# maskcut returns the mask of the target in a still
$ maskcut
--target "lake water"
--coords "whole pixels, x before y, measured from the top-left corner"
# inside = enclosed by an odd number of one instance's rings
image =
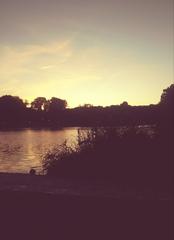
[[[42,158],[45,153],[50,149],[62,143],[67,140],[69,144],[76,141],[77,137],[77,128],[65,128],[58,130],[42,130],[24,129],[16,131],[0,131],[0,172],[11,172],[28,173],[31,168],[36,168],[36,171],[40,172],[42,168],[41,169],[42,163]]]
[[[43,130],[25,129],[18,130],[12,131],[0,131],[0,172],[11,172],[28,173],[31,168],[35,168],[37,172],[42,174],[42,161],[43,157],[47,151],[61,144],[66,140],[68,144],[76,143],[77,139],[78,127],[64,128],[57,130],[41,129]],[[153,133],[151,125],[137,126],[137,129],[141,129],[141,131],[145,131],[151,135]],[[118,127],[118,131],[123,131],[125,127]]]

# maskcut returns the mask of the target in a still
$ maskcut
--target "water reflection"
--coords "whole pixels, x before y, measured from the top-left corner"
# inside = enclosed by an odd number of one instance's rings
[[[39,172],[41,169],[42,161],[42,157],[48,149],[52,148],[66,140],[70,143],[76,141],[77,133],[77,128],[66,128],[59,130],[39,130],[25,129],[17,131],[0,131],[0,172],[29,172],[30,168],[35,167]]]

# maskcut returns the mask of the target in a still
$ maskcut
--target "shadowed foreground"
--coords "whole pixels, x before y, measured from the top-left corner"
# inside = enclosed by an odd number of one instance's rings
[[[0,191],[0,222],[2,239],[58,239],[62,240],[67,239],[88,239],[92,240],[105,239],[138,239],[140,240],[147,239],[151,240],[162,239],[168,240],[173,238],[173,200],[171,196],[155,197],[139,197],[122,194],[118,197],[112,196],[93,195],[88,194],[84,195],[72,195],[49,193],[27,191],[27,186],[25,191],[21,190],[9,190],[11,183],[7,182],[4,189]],[[34,184],[37,184],[37,179],[44,178],[37,176]],[[23,176],[29,184],[30,178]],[[77,185],[74,185],[74,189],[77,189]],[[44,185],[48,184],[46,179]],[[16,182],[15,189],[18,184]],[[3,176],[0,180],[3,181]],[[19,175],[19,178],[23,177]]]

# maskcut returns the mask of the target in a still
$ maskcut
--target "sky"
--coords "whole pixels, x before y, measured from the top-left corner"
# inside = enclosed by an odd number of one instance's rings
[[[56,97],[67,100],[69,108],[87,103],[106,106],[119,104],[126,100],[131,105],[145,105],[158,103],[163,89],[172,84],[174,75],[173,68],[174,57],[173,40],[173,0],[58,0],[0,0],[0,95],[10,94],[32,101],[35,97],[43,96],[47,98]]]

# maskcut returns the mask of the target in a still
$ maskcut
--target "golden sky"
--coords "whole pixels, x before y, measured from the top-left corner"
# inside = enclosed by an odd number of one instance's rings
[[[70,107],[86,103],[90,103],[94,105],[108,105],[119,104],[124,101],[128,101],[132,105],[141,105],[159,102],[162,90],[173,83],[173,11],[172,0],[82,0],[0,0],[0,95],[8,94],[17,95],[30,101],[39,96],[50,98],[54,96],[67,100]]]

